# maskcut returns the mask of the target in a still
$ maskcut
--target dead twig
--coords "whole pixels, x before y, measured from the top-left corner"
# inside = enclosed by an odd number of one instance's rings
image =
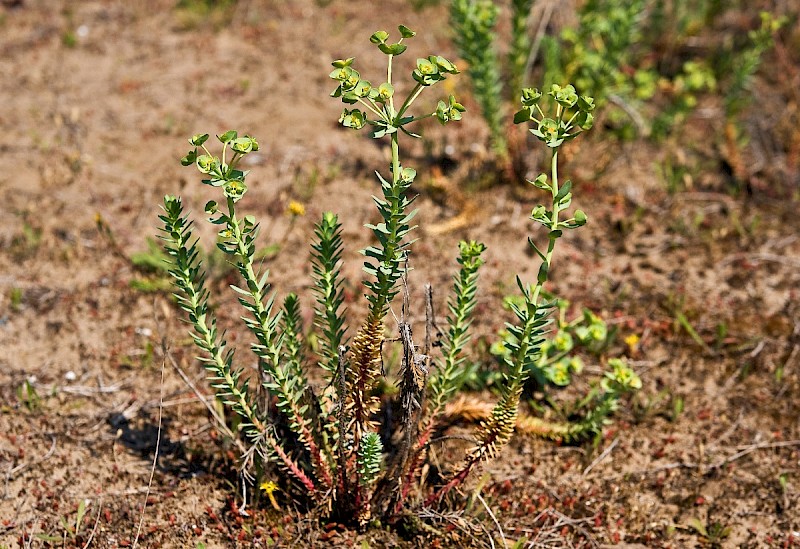
[[[604,477],[611,481],[630,476],[644,476],[659,473],[665,471],[682,468],[691,469],[695,469],[699,466],[695,463],[689,462],[673,462],[660,466],[628,472],[623,472],[616,475]]]
[[[56,438],[54,435],[50,435],[51,439],[51,446],[45,455],[38,459],[20,464],[7,470],[3,497],[1,499],[7,499],[8,484],[14,477],[18,473],[29,467],[39,464],[49,459],[54,454],[56,446]]]
[[[90,397],[100,394],[108,394],[117,392],[123,388],[124,382],[123,380],[112,385],[95,387],[85,386],[63,386],[59,388],[60,392],[79,395],[79,396]]]
[[[529,80],[528,75],[529,77],[532,68],[537,59],[542,40],[546,34],[547,27],[550,21],[556,2],[551,0],[544,5],[544,11],[539,22],[532,46],[527,58],[523,74],[525,83]]]
[[[583,525],[587,523],[592,519],[574,519],[567,516],[550,507],[540,512],[533,520],[533,524],[537,525],[545,523],[535,529],[517,527],[512,530],[519,532],[533,535],[525,547],[547,549],[554,547],[574,547],[570,540],[565,540],[563,529],[567,527],[582,535],[590,547],[599,547],[598,542]],[[570,545],[564,545],[565,541]]]
[[[741,411],[735,422],[722,434],[712,443],[708,446],[708,450],[716,449],[720,446],[722,442],[728,439],[738,428],[741,422],[743,415]]]
[[[585,468],[582,474],[584,477],[587,476],[590,471],[607,457],[613,450],[619,442],[619,436],[612,441],[612,442],[597,458],[593,460],[591,464]]]
[[[800,268],[800,259],[796,259],[790,256],[767,253],[754,253],[750,254],[743,252],[732,254],[721,260],[718,264],[720,266],[739,261],[746,261],[750,263],[767,262],[772,262],[781,264],[785,266],[796,268]]]
[[[800,440],[792,440],[788,441],[783,441],[756,443],[737,447],[738,451],[732,455],[713,464],[706,466],[696,463],[690,462],[675,462],[652,468],[629,472],[624,472],[607,478],[610,480],[631,476],[648,475],[668,470],[677,469],[681,468],[686,469],[698,470],[704,475],[721,468],[729,464],[758,450],[794,447],[800,446]]]
[[[757,450],[782,448],[800,446],[800,440],[792,440],[790,441],[782,441],[758,443],[739,447],[739,451],[725,459],[718,462],[708,467],[705,472],[708,472],[725,466]]]
[[[485,532],[485,528],[481,525],[477,528],[464,518],[463,512],[456,512],[442,513],[427,507],[423,507],[416,515],[423,520],[420,524],[426,529],[431,529],[437,536],[444,537],[442,532],[427,524],[425,520],[434,520],[440,522],[445,522],[467,535],[473,542],[469,547],[477,547],[482,545],[481,540],[476,537],[473,532],[479,529]]]
[[[610,94],[608,97],[609,102],[619,107],[632,121],[637,129],[638,134],[646,137],[649,135],[650,131],[641,113],[632,105],[624,100],[621,96],[614,94]]]
[[[432,315],[432,292],[428,283],[425,287],[426,297],[426,329],[424,349],[420,350],[414,342],[411,324],[409,320],[410,310],[410,294],[407,277],[408,267],[407,263],[401,279],[403,295],[400,319],[392,312],[398,327],[399,339],[403,350],[399,383],[401,412],[400,422],[403,436],[385,478],[375,491],[375,500],[379,502],[385,497],[391,496],[391,505],[397,505],[403,498],[403,481],[408,475],[412,466],[414,441],[419,438],[419,423],[424,403],[425,389],[430,366],[430,356],[428,352],[431,345],[431,338],[433,330]]]

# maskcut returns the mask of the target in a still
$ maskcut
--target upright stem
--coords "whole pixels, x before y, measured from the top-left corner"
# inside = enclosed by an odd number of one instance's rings
[[[253,269],[252,262],[248,254],[248,251],[244,241],[244,236],[235,212],[235,207],[233,199],[229,197],[227,201],[230,222],[230,226],[234,229],[234,235],[237,245],[237,252],[240,257],[240,260],[245,270],[244,277],[246,281],[256,281],[258,280]],[[258,313],[258,319],[264,313],[263,294],[263,288],[258,288],[257,292],[251,289],[251,293],[253,301]]]
[[[261,359],[264,366],[273,379],[270,388],[277,392],[278,400],[278,407],[289,419],[291,428],[304,444],[312,457],[312,467],[326,488],[332,484],[332,478],[327,465],[324,461],[304,409],[301,405],[298,397],[306,383],[301,373],[296,386],[290,377],[297,377],[298,372],[289,372],[288,365],[281,365],[280,343],[276,341],[276,334],[269,307],[264,305],[264,292],[266,285],[261,287],[254,271],[252,257],[240,222],[236,217],[234,200],[229,197],[227,201],[229,213],[228,218],[228,226],[233,230],[236,243],[236,252],[239,256],[240,270],[250,294],[253,317],[247,324],[264,350],[257,353]]]
[[[398,132],[394,132],[391,136],[391,143],[392,165],[393,184],[396,185],[400,178],[399,147],[399,143],[398,141],[399,137]]]
[[[401,179],[399,153],[399,139],[398,132],[391,133],[392,179],[392,187],[396,188]],[[381,293],[376,301],[374,301],[370,314],[374,322],[380,322],[388,299],[388,293],[392,288],[385,288],[386,291]],[[385,252],[385,257],[394,257],[395,252],[400,243],[396,237],[388,242],[389,249]],[[392,232],[396,227],[387,227]],[[393,210],[392,214],[396,213]]]
[[[551,232],[557,229],[559,217],[559,207],[555,200],[555,196],[557,195],[559,190],[558,175],[558,148],[552,149],[551,166],[551,175],[553,202],[553,206],[551,220]],[[550,236],[547,251],[545,255],[545,261],[549,273],[549,269],[554,251],[556,238]],[[532,298],[532,303],[538,306],[538,298],[543,287],[544,281],[540,282],[537,281]]]
[[[392,71],[393,55],[388,55],[387,72],[387,82],[391,87],[392,83]],[[389,103],[391,114],[393,117],[395,112],[394,107],[393,94],[389,99]]]

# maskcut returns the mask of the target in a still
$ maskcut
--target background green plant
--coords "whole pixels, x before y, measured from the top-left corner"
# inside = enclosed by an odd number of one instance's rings
[[[697,105],[699,97],[709,92],[721,91],[728,115],[750,95],[748,87],[763,56],[772,45],[772,38],[784,22],[764,11],[760,28],[750,32],[745,39],[722,45],[717,42],[718,25],[732,5],[712,0],[638,0],[631,2],[616,0],[588,0],[579,8],[577,26],[565,28],[558,36],[546,36],[542,44],[545,79],[574,81],[579,88],[591,93],[602,107],[611,102],[615,109],[605,109],[610,124],[625,138],[635,134],[662,138],[679,132],[680,125]],[[688,46],[691,40],[703,47]]]
[[[509,5],[510,31],[507,36],[499,32],[500,3],[490,0],[451,0],[450,5],[450,26],[459,55],[467,61],[473,93],[489,129],[491,148],[504,170],[523,175],[527,168],[519,157],[524,148],[516,146],[517,140],[504,121],[510,104],[531,77],[550,82],[569,81],[592,96],[603,109],[604,123],[619,137],[630,139],[636,136],[662,139],[679,135],[682,124],[695,109],[701,98],[713,92],[722,95],[726,115],[731,122],[725,129],[723,151],[734,172],[745,172],[738,151],[745,141],[737,120],[751,96],[750,86],[755,72],[772,45],[774,37],[786,20],[763,12],[761,26],[742,37],[720,44],[717,38],[726,15],[735,5],[714,0],[588,0],[579,4],[576,23],[555,33],[545,32],[552,10],[539,10],[541,20],[531,21],[532,1],[513,0]],[[499,51],[509,52],[505,64]]]
[[[507,155],[507,142],[505,134],[506,105],[502,84],[499,56],[495,49],[493,30],[496,24],[499,10],[491,0],[452,0],[450,18],[454,41],[460,56],[466,60],[469,66],[468,70],[474,94],[490,132],[491,145],[494,152],[502,156]]]
[[[495,29],[500,10],[493,0],[452,0],[450,4],[450,22],[454,42],[460,55],[468,64],[468,72],[476,100],[480,106],[482,115],[488,126],[492,151],[504,162],[508,160],[509,152],[507,113],[518,100],[518,94],[528,77],[531,42],[528,30],[528,22],[533,0],[512,0],[511,5],[511,35],[505,68],[498,52],[498,39]],[[508,86],[503,86],[504,81],[508,81]]]

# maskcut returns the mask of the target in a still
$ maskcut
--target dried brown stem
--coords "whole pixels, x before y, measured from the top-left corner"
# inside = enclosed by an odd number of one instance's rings
[[[337,452],[339,471],[338,475],[340,496],[338,499],[342,502],[349,489],[349,481],[348,476],[346,444],[345,435],[347,431],[347,425],[348,421],[346,413],[346,406],[345,395],[347,394],[346,361],[345,357],[346,351],[346,347],[342,345],[338,349],[338,396],[339,400],[338,405],[338,452]]]

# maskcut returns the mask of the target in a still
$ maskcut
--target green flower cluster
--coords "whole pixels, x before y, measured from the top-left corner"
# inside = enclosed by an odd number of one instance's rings
[[[538,125],[529,131],[538,138],[551,148],[557,148],[564,142],[575,138],[581,131],[585,131],[591,128],[594,120],[592,112],[595,107],[593,98],[586,96],[579,96],[572,84],[564,87],[554,84],[546,95],[551,96],[558,106],[556,119],[546,117],[539,105],[540,101],[544,94],[536,88],[524,88],[521,95],[522,109],[517,112],[514,117],[514,123],[518,124],[533,121]]]
[[[412,72],[412,77],[417,84],[404,100],[399,108],[395,108],[394,99],[395,90],[392,83],[391,68],[391,60],[394,56],[402,54],[407,47],[402,40],[415,36],[415,32],[400,24],[398,28],[402,38],[396,43],[388,43],[389,34],[385,31],[377,31],[370,37],[370,41],[378,46],[379,50],[390,58],[387,81],[375,87],[370,81],[363,79],[359,71],[353,67],[354,58],[336,60],[332,64],[334,69],[328,76],[339,83],[330,96],[339,98],[347,105],[360,104],[357,108],[345,108],[338,121],[344,126],[358,131],[368,124],[374,127],[373,137],[378,138],[388,134],[393,134],[400,130],[412,137],[419,137],[405,129],[406,124],[428,117],[436,117],[442,125],[454,120],[460,120],[465,108],[451,95],[448,101],[439,101],[435,112],[418,117],[406,116],[406,112],[422,90],[444,80],[450,74],[459,74],[458,69],[453,63],[441,56],[435,55],[417,59],[416,66]]]
[[[543,371],[545,378],[554,385],[563,387],[571,384],[573,373],[578,374],[583,370],[583,361],[578,357],[563,357],[556,362],[547,366]]]
[[[604,343],[608,335],[608,329],[606,323],[599,317],[586,308],[583,313],[583,324],[575,328],[575,334],[583,345],[589,346],[595,343]]]
[[[438,82],[445,80],[447,74],[458,74],[459,72],[455,65],[441,56],[430,56],[427,58],[421,58],[417,59],[416,66],[412,73],[413,79],[423,86],[430,86]]]
[[[454,96],[450,94],[448,104],[441,100],[437,103],[436,116],[440,123],[443,125],[452,120],[457,121],[461,120],[462,114],[466,110],[464,106],[456,101]]]
[[[255,138],[248,136],[239,137],[236,131],[231,130],[216,137],[224,145],[221,158],[210,153],[204,144],[209,138],[209,134],[198,134],[189,139],[190,144],[196,147],[180,160],[185,167],[194,164],[201,173],[210,176],[201,182],[216,187],[223,187],[224,196],[236,202],[248,191],[245,181],[248,172],[236,169],[237,162],[245,155],[259,150],[259,145]],[[226,153],[228,146],[234,152],[230,162],[226,162]],[[202,148],[203,154],[198,154],[198,147]]]
[[[601,383],[601,387],[607,392],[612,393],[622,393],[640,389],[642,386],[641,378],[635,373],[635,371],[625,364],[621,359],[609,359],[608,363],[612,370],[606,373]]]

